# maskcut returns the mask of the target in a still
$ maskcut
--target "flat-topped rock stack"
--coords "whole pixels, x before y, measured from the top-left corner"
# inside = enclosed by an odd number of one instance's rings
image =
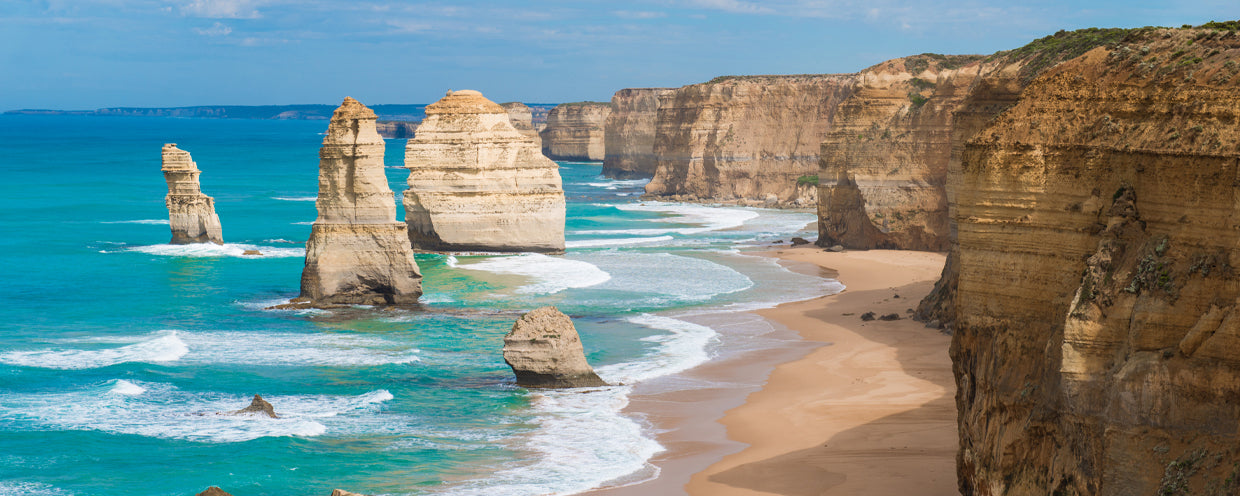
[[[660,97],[666,97],[675,93],[676,88],[630,88],[617,91],[610,102],[612,108],[605,121],[604,130],[604,155],[603,174],[608,177],[625,179],[632,178],[647,178],[653,176],[658,166],[658,160],[654,153],[657,115]]]
[[[410,173],[404,199],[409,237],[414,249],[432,251],[488,251],[501,252],[524,251],[558,253],[564,250],[565,201],[558,166],[542,155],[536,140],[523,134],[513,126],[505,109],[472,90],[450,91],[444,98],[426,108],[426,118],[419,126],[416,137],[407,142],[405,164]]]
[[[555,160],[601,161],[605,159],[605,122],[612,109],[608,102],[576,102],[559,104],[548,113],[546,127],[540,133],[544,155]]]
[[[221,224],[215,212],[213,198],[202,193],[200,189],[199,177],[201,173],[192,159],[189,152],[178,148],[175,143],[167,143],[162,148],[162,170],[168,185],[168,193],[165,200],[169,215],[169,221],[172,234],[171,244],[185,244],[211,242],[223,245]]]
[[[334,113],[320,151],[319,193],[316,203],[318,215],[306,246],[306,261],[301,283],[301,295],[317,304],[414,304],[421,294],[421,275],[408,242],[405,224],[396,220],[395,202],[384,172],[384,142],[376,130],[376,114],[353,98],[347,98]]]
[[[539,135],[539,131],[534,128],[532,109],[523,103],[519,102],[507,102],[499,104],[508,112],[510,122],[518,131],[527,136],[537,139],[541,142]]]

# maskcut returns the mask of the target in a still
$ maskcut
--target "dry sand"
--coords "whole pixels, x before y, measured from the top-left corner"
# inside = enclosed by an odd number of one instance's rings
[[[630,408],[663,430],[658,439],[668,450],[652,461],[662,472],[654,481],[590,493],[613,495],[659,495],[684,494],[711,496],[779,494],[793,496],[828,495],[957,495],[955,471],[956,433],[955,388],[948,356],[950,337],[909,319],[908,309],[914,308],[940,274],[945,256],[933,253],[882,250],[833,253],[810,247],[779,249],[766,254],[792,263],[788,267],[822,275],[824,268],[848,287],[843,293],[755,312],[769,320],[799,333],[793,347],[708,363],[687,374],[723,386],[667,395],[635,396]],[[861,314],[900,314],[897,321],[861,321]],[[746,384],[742,377],[768,377],[765,383]]]

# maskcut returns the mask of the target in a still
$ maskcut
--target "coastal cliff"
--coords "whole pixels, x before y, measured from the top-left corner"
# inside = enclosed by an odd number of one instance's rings
[[[405,224],[396,220],[394,198],[384,171],[384,141],[377,132],[375,113],[356,100],[346,97],[341,106],[334,112],[320,151],[319,191],[316,203],[318,214],[306,246],[306,257],[301,282],[301,296],[317,304],[414,304],[421,294],[421,275],[408,242]]]
[[[617,91],[611,101],[612,112],[607,116],[604,126],[605,154],[602,175],[616,179],[647,178],[653,176],[657,167],[657,159],[654,153],[655,132],[659,98],[674,92],[675,88],[630,88]]]
[[[404,201],[410,239],[415,249],[434,251],[507,251],[564,252],[565,200],[557,165],[541,154],[537,142],[514,128],[505,109],[472,90],[452,91],[426,109],[427,117],[419,127],[417,136],[406,144],[405,166],[410,170]]]
[[[604,159],[604,123],[611,110],[610,104],[602,102],[576,102],[561,104],[552,109],[548,115],[545,128],[539,133],[542,141],[542,152],[549,158],[556,160],[600,161]]]
[[[515,129],[523,134],[532,138],[539,139],[539,131],[534,128],[533,123],[533,116],[532,109],[523,103],[519,102],[508,102],[499,104],[507,111],[511,123]]]
[[[199,178],[201,172],[193,161],[189,152],[178,148],[174,142],[163,145],[161,152],[161,169],[165,177],[169,190],[165,200],[169,215],[169,222],[172,235],[170,244],[186,244],[210,242],[223,245],[221,224],[215,211],[213,198],[201,192]]]
[[[811,206],[816,204],[817,190],[807,179],[817,174],[819,146],[830,130],[838,104],[852,94],[856,75],[747,76],[720,77],[708,82],[683,87],[661,97],[657,113],[654,150],[658,162],[653,178],[646,188],[647,197],[689,201],[712,200],[748,200],[792,206]]]
[[[959,431],[958,475],[962,494],[1235,494],[1240,474],[1240,281],[1233,272],[1240,263],[1240,218],[1236,213],[1236,184],[1240,182],[1240,38],[1233,23],[1190,29],[1139,29],[1126,32],[1119,41],[1048,69],[1023,90],[1019,102],[963,146],[956,198],[958,239],[956,325],[951,351],[956,378]]]
[[[383,138],[394,139],[407,139],[414,136],[417,128],[417,122],[399,121],[376,121],[376,130]]]

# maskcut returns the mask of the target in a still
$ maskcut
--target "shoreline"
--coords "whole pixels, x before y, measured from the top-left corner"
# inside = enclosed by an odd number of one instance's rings
[[[955,462],[956,432],[953,377],[947,353],[950,337],[909,319],[906,309],[915,307],[940,274],[945,256],[935,253],[881,250],[832,253],[813,247],[775,247],[755,254],[778,259],[787,269],[816,276],[834,278],[848,286],[844,292],[747,312],[704,315],[693,322],[720,327],[745,316],[766,321],[770,345],[713,360],[680,375],[678,388],[656,392],[635,390],[624,413],[639,417],[655,428],[656,440],[666,449],[649,461],[661,471],[656,478],[637,483],[588,491],[588,495],[693,494],[712,495],[785,494],[956,494]],[[863,322],[858,317],[866,311],[901,314],[901,320]],[[726,350],[728,332],[717,328],[725,340],[721,348]]]

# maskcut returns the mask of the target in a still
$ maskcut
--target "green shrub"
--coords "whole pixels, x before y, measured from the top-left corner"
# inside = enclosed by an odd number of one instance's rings
[[[815,175],[807,175],[805,176],[801,176],[797,178],[797,186],[807,185],[811,185],[816,186],[819,184],[819,176]]]
[[[925,104],[929,99],[916,92],[908,93],[908,97],[914,108],[919,108]]]

